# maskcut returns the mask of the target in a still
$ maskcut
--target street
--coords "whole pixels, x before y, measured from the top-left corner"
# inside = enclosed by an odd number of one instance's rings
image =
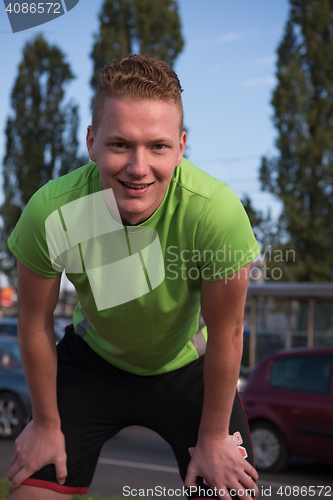
[[[131,496],[141,498],[145,493],[151,498],[186,498],[183,494],[183,485],[178,473],[176,461],[170,447],[156,433],[141,427],[129,427],[121,432],[111,441],[106,444],[102,451],[93,482],[89,490],[90,493],[98,493],[102,495],[121,494],[124,498]],[[261,499],[270,498],[274,500],[282,500],[286,498],[300,498],[304,499],[319,498],[333,498],[333,467],[331,466],[292,460],[290,466],[285,472],[278,474],[261,473],[258,483]],[[5,478],[14,444],[12,441],[0,440],[0,476]]]

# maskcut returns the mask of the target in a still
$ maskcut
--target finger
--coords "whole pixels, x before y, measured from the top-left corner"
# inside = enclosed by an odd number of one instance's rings
[[[256,497],[255,490],[254,488],[246,488],[241,484],[239,483],[232,488],[230,488],[229,492],[232,499],[241,499],[245,498],[249,500],[253,497],[253,498]]]
[[[64,484],[68,473],[67,472],[66,461],[66,457],[65,459],[57,461],[55,464],[56,476],[58,483],[62,485],[63,484]]]
[[[16,451],[13,455],[11,460],[10,463],[11,466],[16,462],[18,454],[17,456],[17,452]]]
[[[257,486],[253,478],[250,476],[245,472],[243,472],[240,477],[239,481],[244,487],[249,488],[253,488],[257,489]]]
[[[259,477],[258,473],[254,467],[248,462],[245,459],[244,461],[244,468],[245,472],[255,480],[257,480]]]
[[[245,498],[249,499],[257,497],[258,493],[256,490],[256,488],[244,488],[243,485],[240,485],[237,490],[237,492],[236,496],[239,498]]]
[[[189,488],[192,486],[197,486],[197,475],[194,471],[188,470],[185,478],[185,485],[188,489]]]
[[[11,481],[14,476],[15,476],[22,467],[22,465],[17,461],[16,461],[9,470],[7,476]]]
[[[230,496],[228,490],[226,486],[223,486],[218,489],[218,496],[220,500],[226,500],[224,499],[230,500]]]
[[[245,474],[245,478],[243,475],[243,478],[238,481],[240,482],[236,485],[237,491],[237,496],[240,498],[245,497],[249,499],[252,498],[257,497],[259,493],[259,490],[255,482],[253,481]]]
[[[259,494],[259,489],[255,483],[252,484],[254,485],[248,486],[243,486],[243,491],[247,492],[246,493],[247,498],[248,497],[252,497],[254,498],[258,496]],[[244,497],[245,495],[245,494],[243,495]]]
[[[11,481],[8,489],[9,493],[11,493],[21,485],[23,481],[24,481],[31,475],[25,470],[27,469],[21,468],[17,473],[12,479]]]
[[[257,485],[253,480],[252,482],[248,487],[248,489],[253,490],[254,490],[255,493],[254,496],[258,496],[259,494],[259,489]]]
[[[244,483],[241,479],[240,481],[240,485],[239,490],[241,490],[241,496],[244,496],[248,498],[254,498],[258,496],[259,494],[259,489],[255,483],[254,482],[251,484],[244,484]]]

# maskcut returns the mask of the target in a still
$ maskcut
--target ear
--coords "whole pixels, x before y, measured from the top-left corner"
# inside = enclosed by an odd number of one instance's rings
[[[182,131],[180,138],[180,146],[179,155],[177,161],[177,166],[181,163],[184,153],[186,145],[187,140],[187,136],[186,131]]]
[[[95,140],[93,130],[91,125],[89,125],[87,129],[86,141],[87,147],[89,154],[90,158],[92,161],[96,161],[94,153],[94,142]]]

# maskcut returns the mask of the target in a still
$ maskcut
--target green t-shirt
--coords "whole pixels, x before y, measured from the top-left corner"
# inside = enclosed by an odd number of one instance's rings
[[[200,307],[200,282],[221,280],[253,261],[260,251],[242,204],[228,185],[214,178],[183,159],[180,166],[175,168],[173,177],[161,204],[148,220],[136,226],[123,226],[113,211],[111,216],[105,196],[106,191],[102,191],[97,164],[93,162],[46,184],[31,198],[8,241],[9,247],[18,260],[34,272],[50,278],[59,276],[63,270],[76,289],[79,299],[73,318],[74,328],[97,353],[112,364],[127,371],[141,375],[154,375],[177,369],[198,358],[198,352],[192,339],[198,330]],[[206,339],[207,335],[205,326],[201,331]]]

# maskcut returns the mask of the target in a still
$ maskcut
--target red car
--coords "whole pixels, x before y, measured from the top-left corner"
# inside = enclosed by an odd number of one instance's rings
[[[281,351],[262,360],[254,370],[247,385],[241,395],[251,430],[256,466],[258,470],[279,472],[285,468],[291,455],[323,462],[333,463],[333,347],[307,349],[303,348]]]

